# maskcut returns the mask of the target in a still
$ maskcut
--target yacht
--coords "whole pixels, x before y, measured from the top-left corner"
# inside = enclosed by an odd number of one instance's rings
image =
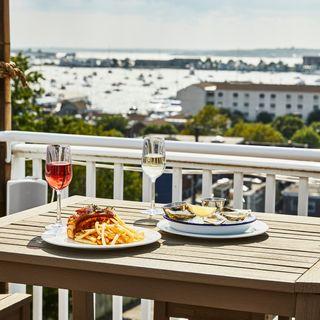
[[[141,73],[137,78],[137,80],[141,81],[145,81],[145,78],[143,74]]]
[[[152,114],[158,118],[162,118],[179,114],[182,111],[181,102],[180,100],[172,99],[154,99],[150,101],[149,109],[150,113],[151,116]]]

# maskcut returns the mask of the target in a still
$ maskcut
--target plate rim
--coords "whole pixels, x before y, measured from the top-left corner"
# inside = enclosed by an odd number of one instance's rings
[[[257,232],[247,233],[230,234],[232,235],[223,234],[219,235],[201,234],[191,233],[179,231],[172,228],[170,226],[167,220],[162,220],[158,222],[157,227],[162,231],[173,234],[188,237],[194,238],[209,239],[234,239],[252,237],[260,235],[265,233],[268,231],[269,227],[264,221],[258,220],[252,222],[253,225],[258,223],[265,227]],[[162,223],[167,225],[167,229],[169,228],[169,230],[167,230],[162,227]]]
[[[153,234],[154,238],[148,240],[144,239],[140,241],[123,244],[113,245],[95,245],[85,244],[74,241],[74,243],[70,242],[66,242],[58,243],[50,241],[50,231],[46,231],[41,234],[41,239],[46,243],[58,247],[74,249],[89,250],[117,250],[135,247],[143,246],[151,244],[157,242],[161,239],[161,233],[154,229],[148,229],[148,228],[132,226],[134,229],[138,230],[147,231],[150,235]],[[57,234],[51,236],[52,238],[56,238]],[[45,237],[49,235],[49,239]],[[64,228],[67,226],[63,226]],[[67,238],[66,234],[65,235]],[[68,239],[71,240],[73,239]]]

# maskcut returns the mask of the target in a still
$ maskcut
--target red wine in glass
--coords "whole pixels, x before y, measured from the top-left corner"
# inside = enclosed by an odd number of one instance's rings
[[[72,170],[71,163],[60,161],[62,162],[53,162],[46,164],[46,179],[51,188],[55,189],[56,190],[61,190],[68,186],[70,184],[72,177]]]
[[[61,191],[65,188],[70,184],[72,178],[72,174],[71,153],[70,146],[64,145],[50,145],[47,147],[46,166],[45,173],[46,179],[51,188],[56,191],[57,195],[57,214],[56,223],[48,226],[47,229],[53,229],[62,227],[61,210]]]

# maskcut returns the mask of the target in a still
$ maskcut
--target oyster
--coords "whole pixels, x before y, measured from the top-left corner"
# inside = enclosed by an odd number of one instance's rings
[[[216,215],[216,214],[211,217],[208,217],[204,218],[204,222],[207,223],[215,225],[219,225],[223,224],[226,220],[227,219],[220,215]]]
[[[169,218],[179,220],[186,220],[195,217],[195,214],[189,210],[188,204],[184,202],[180,202],[182,203],[175,203],[164,206],[163,209],[165,213]]]
[[[220,214],[224,217],[229,221],[242,221],[244,220],[251,215],[251,211],[249,210],[240,210],[228,208],[224,208],[224,209]]]

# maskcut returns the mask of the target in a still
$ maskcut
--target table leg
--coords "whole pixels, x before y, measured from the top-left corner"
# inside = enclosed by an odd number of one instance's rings
[[[165,302],[158,301],[154,301],[154,320],[169,320],[170,318],[167,314],[167,303]]]
[[[93,293],[84,292],[80,291],[72,291],[73,314],[73,320],[94,320],[94,316]]]
[[[320,295],[314,294],[298,294],[297,297],[296,310],[296,314],[295,319],[298,320],[316,320],[320,319]]]

